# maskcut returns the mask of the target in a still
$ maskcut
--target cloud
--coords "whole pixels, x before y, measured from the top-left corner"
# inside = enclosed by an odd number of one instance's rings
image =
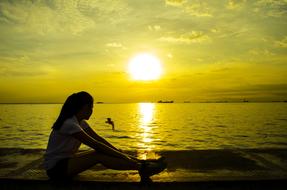
[[[183,11],[188,14],[192,16],[199,17],[212,17],[211,9],[209,8],[208,3],[201,1],[196,0],[196,1],[189,2],[185,0],[167,0],[165,1],[167,5],[174,6],[182,8]]]
[[[248,86],[247,89],[253,90],[256,91],[285,91],[287,94],[287,84],[283,83],[279,84],[261,84]]]
[[[166,55],[169,59],[172,59],[173,58],[173,54],[169,53]]]
[[[246,0],[229,0],[226,6],[227,9],[232,10],[238,10],[242,8],[246,2]]]
[[[107,43],[106,45],[107,47],[120,48],[124,48],[124,47],[121,43],[113,42],[111,43]]]
[[[77,0],[77,7],[80,12],[97,23],[100,22],[108,23],[112,23],[114,24],[122,21],[122,19],[130,13],[130,9],[129,5],[126,1],[112,0]]]
[[[218,35],[216,36],[219,38],[234,38],[239,37],[244,34],[248,32],[250,30],[248,29],[243,27],[240,29],[232,27],[228,28],[220,29],[217,28],[211,29],[211,32]]]
[[[148,28],[150,31],[157,31],[161,30],[161,26],[159,25],[149,25]]]
[[[287,36],[285,36],[282,40],[276,41],[275,42],[275,46],[278,47],[283,48],[287,48]]]
[[[30,77],[47,75],[48,74],[48,70],[46,70],[44,66],[38,66],[36,69],[34,65],[20,64],[18,63],[16,67],[15,64],[11,63],[8,63],[10,64],[0,62],[0,76],[5,78],[8,77]]]
[[[265,15],[271,17],[282,17],[287,15],[287,1],[285,0],[260,0],[255,3],[256,7],[254,10],[256,12],[260,12],[264,13],[261,15]]]
[[[185,7],[184,11],[190,15],[198,17],[211,17],[213,16],[211,12],[211,10],[208,5],[208,4],[204,2],[201,2],[197,3],[193,3],[186,6]]]
[[[6,77],[10,76],[17,77],[29,77],[40,76],[47,75],[48,73],[44,71],[39,71],[37,72],[33,71],[29,70],[31,71],[19,70],[8,70],[6,71],[1,69],[0,72],[2,76]]]
[[[216,89],[209,89],[210,94],[215,94],[222,98],[223,97],[235,98],[239,98],[243,99],[248,98],[260,100],[286,100],[287,90],[287,84],[283,83],[279,84],[253,84],[241,86],[236,86],[228,88]]]
[[[250,54],[256,56],[272,56],[276,55],[272,52],[266,49],[253,49],[249,51]]]
[[[68,32],[73,34],[77,34],[82,32],[95,25],[95,24],[92,20],[81,13],[78,8],[76,2],[72,1],[8,1],[1,1],[0,6],[0,15],[2,22],[6,22],[15,26],[17,31],[24,32],[31,32],[42,35],[53,33],[64,32]]]
[[[187,1],[185,0],[167,0],[164,2],[168,5],[175,6],[181,6]]]
[[[200,43],[204,41],[208,41],[209,39],[209,37],[201,32],[192,31],[191,33],[186,33],[179,36],[178,37],[170,36],[161,37],[159,40],[161,41],[175,43],[184,43],[188,44],[193,43]]]
[[[256,4],[267,5],[271,5],[275,6],[282,5],[286,4],[287,2],[286,0],[257,0]]]

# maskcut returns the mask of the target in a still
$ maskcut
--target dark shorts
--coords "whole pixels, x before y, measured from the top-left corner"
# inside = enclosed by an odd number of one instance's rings
[[[69,177],[67,173],[68,165],[69,158],[64,158],[66,159],[63,159],[57,162],[56,165],[52,168],[46,171],[47,174],[50,179],[56,179],[58,180],[70,178]]]

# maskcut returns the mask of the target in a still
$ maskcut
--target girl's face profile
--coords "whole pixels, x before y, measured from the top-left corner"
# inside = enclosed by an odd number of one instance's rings
[[[87,104],[83,106],[85,107],[82,108],[84,115],[85,113],[85,118],[83,118],[88,120],[92,114],[93,112],[93,104]]]

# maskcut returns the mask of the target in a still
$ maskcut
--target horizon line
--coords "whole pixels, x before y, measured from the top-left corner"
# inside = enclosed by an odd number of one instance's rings
[[[171,104],[182,103],[186,104],[191,103],[277,103],[287,103],[287,100],[268,100],[264,101],[264,100],[241,101],[237,100],[239,101],[218,100],[213,100],[215,101],[182,101],[164,102],[145,101],[139,102],[96,102],[93,104],[124,104],[143,103],[148,103],[167,104]],[[64,102],[0,102],[0,104],[64,104]]]

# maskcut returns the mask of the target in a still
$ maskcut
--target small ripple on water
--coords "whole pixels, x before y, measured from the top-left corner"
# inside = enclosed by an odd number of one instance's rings
[[[221,115],[216,115],[212,117],[216,118],[223,118],[225,116]]]
[[[22,129],[17,129],[17,131],[22,132],[26,132],[28,130]]]
[[[270,134],[267,136],[274,137],[280,137],[287,138],[287,134]],[[266,133],[266,135],[267,135],[267,134]]]
[[[132,139],[132,137],[128,136],[122,136],[108,135],[110,136],[106,136],[106,138],[110,138],[121,139]]]
[[[206,142],[206,140],[200,139],[195,139],[192,141],[199,142]]]
[[[124,130],[114,129],[116,130],[112,130],[112,132],[117,133],[122,132],[126,132],[128,131]],[[105,131],[110,131],[110,129],[109,129]]]
[[[14,137],[10,137],[5,140],[9,140],[18,141],[22,142],[24,140],[20,137],[16,137],[12,136]]]
[[[165,145],[167,146],[176,147],[179,145],[171,143],[166,143]]]
[[[39,133],[35,133],[32,135],[39,136],[44,136],[46,134]]]
[[[268,122],[263,124],[267,126],[271,126],[278,125],[276,123]]]
[[[264,145],[270,145],[268,146],[275,145],[279,145],[286,146],[287,144],[287,142],[272,142],[268,141],[270,142],[261,142],[257,144]]]
[[[222,128],[226,128],[228,126],[224,125],[215,125],[214,127]]]
[[[167,142],[167,141],[155,138],[151,140],[153,141],[151,142],[158,142],[162,143]]]
[[[250,136],[246,135],[235,135],[233,136],[238,137],[243,138],[241,137],[246,138]]]

